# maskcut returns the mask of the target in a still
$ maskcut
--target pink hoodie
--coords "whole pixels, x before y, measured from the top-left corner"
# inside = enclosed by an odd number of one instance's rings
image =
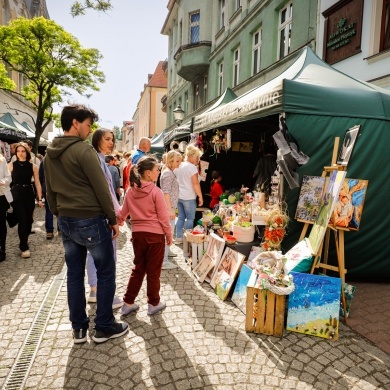
[[[130,213],[132,229],[133,232],[147,232],[159,234],[165,234],[166,238],[170,238],[172,241],[172,234],[168,212],[164,196],[160,188],[159,188],[152,182],[142,182],[141,189],[136,186],[130,187],[125,196],[124,201],[117,214],[120,220],[125,220]]]

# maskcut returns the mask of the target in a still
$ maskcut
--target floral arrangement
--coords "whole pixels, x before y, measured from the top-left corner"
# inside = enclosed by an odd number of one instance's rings
[[[289,221],[288,215],[280,209],[276,208],[277,209],[270,210],[266,222],[267,224],[264,232],[264,236],[263,241],[261,245],[264,250],[269,251],[276,251],[280,250],[281,243],[286,233],[286,229]]]
[[[260,290],[269,290],[280,295],[289,295],[295,288],[292,275],[288,275],[284,273],[284,264],[286,261],[286,257],[284,257],[280,251],[264,251],[256,256],[252,261],[251,264],[258,276],[256,284]]]
[[[214,154],[218,154],[223,150],[227,151],[228,150],[228,146],[227,131],[225,130],[216,130],[215,134],[213,136],[210,141],[210,144],[213,146],[214,150]]]

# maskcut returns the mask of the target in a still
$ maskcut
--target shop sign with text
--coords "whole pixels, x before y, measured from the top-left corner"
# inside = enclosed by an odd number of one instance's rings
[[[362,28],[363,8],[364,0],[343,0],[338,2],[323,13],[325,18],[324,45],[324,58],[327,63],[333,64],[361,52],[361,40]]]

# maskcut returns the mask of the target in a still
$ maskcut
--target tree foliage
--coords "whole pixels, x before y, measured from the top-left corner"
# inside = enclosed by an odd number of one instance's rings
[[[62,102],[64,97],[72,90],[76,91],[81,95],[91,90],[99,91],[98,82],[104,82],[104,74],[98,69],[99,61],[102,57],[97,49],[84,49],[77,39],[53,21],[40,17],[32,19],[19,18],[4,26],[0,26],[0,59],[12,69],[25,76],[28,80],[28,84],[24,86],[20,93],[15,91],[11,85],[0,78],[0,88],[21,96],[29,102],[36,112],[36,119],[33,118],[36,132],[33,148],[36,152],[40,137],[53,116],[53,104]]]
[[[82,2],[78,1],[75,1],[71,7],[71,14],[73,17],[77,16],[84,15],[88,9],[105,12],[112,9],[111,0],[104,1],[100,0],[86,0]]]

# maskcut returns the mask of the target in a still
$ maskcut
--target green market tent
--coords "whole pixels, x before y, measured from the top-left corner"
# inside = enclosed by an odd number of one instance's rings
[[[164,131],[163,131],[159,134],[154,136],[151,140],[151,148],[150,153],[153,154],[154,154],[161,160],[162,155],[164,152],[164,141],[163,143],[164,135]]]
[[[387,176],[390,163],[389,147],[390,143],[390,92],[365,82],[353,78],[338,71],[318,58],[307,46],[292,65],[275,79],[246,93],[222,107],[196,117],[194,121],[194,131],[202,131],[235,123],[249,121],[270,115],[285,112],[288,129],[298,142],[301,150],[310,157],[309,162],[297,170],[301,179],[303,175],[321,175],[324,166],[330,165],[335,136],[343,138],[345,131],[355,125],[362,125],[361,135],[357,140],[353,155],[348,166],[347,177],[352,178],[369,180],[367,192],[359,231],[353,231],[345,233],[345,246],[346,266],[349,274],[372,276],[390,277],[390,231],[380,217],[390,216],[390,184]],[[291,220],[288,235],[283,242],[285,252],[298,241],[303,225],[293,219],[299,195],[299,188],[289,191],[287,198]]]
[[[168,145],[171,141],[181,139],[189,136],[192,132],[191,125],[191,120],[183,125],[176,128],[165,134],[164,139],[164,145]],[[233,90],[228,87],[216,102],[207,109],[202,115],[211,112],[217,108],[222,107],[233,100],[237,98],[237,96]]]

